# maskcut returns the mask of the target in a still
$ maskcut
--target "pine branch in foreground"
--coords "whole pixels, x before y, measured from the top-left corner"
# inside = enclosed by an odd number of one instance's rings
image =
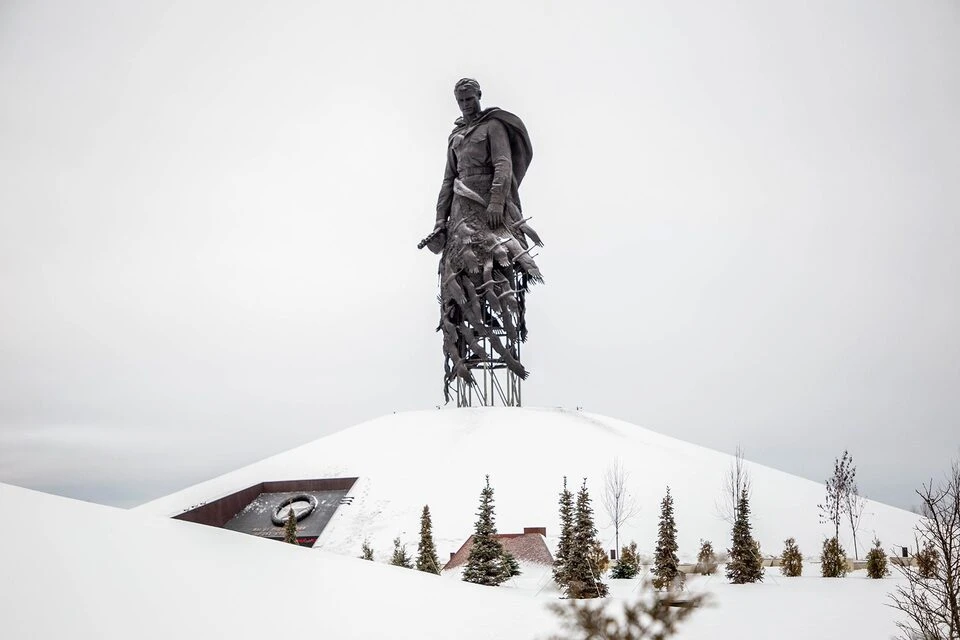
[[[554,603],[549,607],[558,617],[567,635],[553,635],[550,640],[664,640],[674,635],[681,623],[707,602],[705,595],[671,590],[664,592],[655,591],[648,579],[642,583],[642,596],[636,601],[623,603],[622,613],[609,611],[610,607],[603,601],[574,601],[570,603]]]

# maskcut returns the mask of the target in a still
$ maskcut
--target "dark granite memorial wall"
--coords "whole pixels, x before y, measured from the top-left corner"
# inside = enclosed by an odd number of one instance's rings
[[[297,480],[263,482],[199,506],[174,517],[178,519],[274,539],[284,539],[283,526],[274,524],[273,516],[283,501],[302,496],[301,507],[311,498],[315,501],[314,509],[297,523],[298,542],[303,546],[312,546],[338,508],[358,478],[348,478]]]

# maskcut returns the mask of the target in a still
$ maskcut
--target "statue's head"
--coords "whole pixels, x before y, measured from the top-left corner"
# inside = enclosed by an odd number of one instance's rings
[[[475,79],[469,78],[463,78],[457,82],[454,88],[455,97],[464,119],[471,120],[480,112],[480,100],[482,93],[479,84]]]

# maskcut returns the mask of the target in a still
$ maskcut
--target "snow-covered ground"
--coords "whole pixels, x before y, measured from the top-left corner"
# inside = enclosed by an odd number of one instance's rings
[[[500,409],[417,412],[385,416],[128,511],[61,498],[0,484],[0,637],[6,639],[261,638],[283,634],[337,638],[546,639],[557,627],[547,606],[559,597],[547,566],[525,565],[524,574],[498,589],[468,585],[449,575],[439,577],[357,559],[361,541],[368,537],[384,561],[397,534],[415,548],[421,505],[430,504],[438,548],[443,556],[459,547],[471,531],[483,475],[489,473],[496,492],[499,529],[508,532],[541,525],[557,533],[556,498],[565,474],[575,486],[583,476],[590,481],[603,540],[612,547],[612,535],[599,504],[602,473],[616,455],[631,474],[630,487],[643,511],[621,531],[621,541],[633,539],[646,551],[654,546],[659,502],[668,483],[674,494],[681,556],[692,558],[700,537],[711,538],[718,551],[728,544],[728,526],[714,514],[721,481],[731,457],[609,418],[562,410]],[[845,579],[827,580],[811,575],[787,580],[770,568],[763,584],[733,586],[721,577],[690,577],[689,589],[709,592],[713,604],[696,612],[677,637],[688,639],[780,639],[881,638],[893,636],[895,611],[884,605],[899,579],[869,580],[860,571]],[[314,549],[299,548],[234,532],[173,520],[169,516],[261,481],[358,475],[353,504],[341,506]],[[816,556],[827,527],[819,524],[816,505],[822,498],[822,485],[753,464],[755,532],[768,553],[777,553],[785,537],[796,536],[806,556]],[[908,542],[915,515],[887,506],[869,502],[860,534],[865,543],[874,532],[888,545]],[[612,581],[608,607],[639,596],[639,581]]]
[[[307,637],[349,639],[410,638],[532,638],[549,627],[550,617],[543,607],[509,589],[484,588],[423,573],[297,547],[234,532],[67,499],[0,484],[0,639],[9,640],[218,639],[259,639],[279,637]]]
[[[547,569],[527,566],[524,574],[499,588],[479,587],[456,580],[304,548],[219,529],[57,497],[0,484],[0,636],[6,640],[86,640],[198,638],[258,639],[282,636],[351,639],[397,638],[479,640],[543,640],[556,630],[556,620],[546,607],[558,597]],[[861,572],[845,579],[783,578],[769,570],[764,584],[733,586],[719,577],[691,577],[690,589],[710,592],[713,605],[696,611],[677,637],[690,640],[810,640],[890,637],[894,630],[894,612],[883,604],[898,579],[866,580]],[[619,600],[639,597],[639,580],[611,582],[607,606],[619,607]]]
[[[315,547],[350,556],[359,554],[361,541],[367,537],[381,558],[389,555],[394,536],[416,545],[422,505],[430,505],[438,551],[443,561],[471,534],[479,495],[487,473],[495,490],[498,531],[519,533],[524,527],[545,526],[553,550],[558,530],[557,499],[565,474],[574,490],[587,477],[601,538],[607,548],[614,547],[614,531],[600,505],[604,471],[617,456],[630,475],[627,487],[642,510],[620,530],[621,544],[635,539],[642,553],[651,553],[655,544],[660,502],[669,484],[674,498],[681,561],[694,561],[701,539],[711,540],[718,552],[729,546],[730,526],[716,515],[723,477],[733,457],[611,418],[569,410],[489,408],[406,412],[372,420],[141,506],[138,510],[167,517],[265,480],[357,476],[353,504],[340,506]],[[760,465],[749,464],[754,483],[751,505],[754,533],[766,555],[779,554],[787,537],[795,537],[804,555],[818,558],[822,541],[833,527],[820,524],[817,504],[823,500],[823,485]],[[916,515],[881,503],[867,502],[858,537],[861,554],[875,534],[888,548],[911,544]],[[852,557],[853,550],[849,532],[841,530],[841,541]],[[832,471],[832,457],[824,460],[824,475]]]

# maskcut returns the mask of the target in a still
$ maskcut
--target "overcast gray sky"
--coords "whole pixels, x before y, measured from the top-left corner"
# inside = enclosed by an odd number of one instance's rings
[[[485,105],[513,110],[527,122],[536,153],[520,194],[546,245],[538,259],[548,281],[529,295],[526,404],[584,408],[730,453],[741,442],[750,459],[822,482],[845,447],[855,456],[862,490],[870,497],[910,508],[913,489],[960,454],[960,6],[956,0],[565,2],[62,2],[2,0],[0,15],[0,481],[112,504],[129,506],[387,412],[432,407],[442,401],[435,256],[414,248],[432,226],[448,131],[458,113],[451,88],[462,75],[479,79]]]

